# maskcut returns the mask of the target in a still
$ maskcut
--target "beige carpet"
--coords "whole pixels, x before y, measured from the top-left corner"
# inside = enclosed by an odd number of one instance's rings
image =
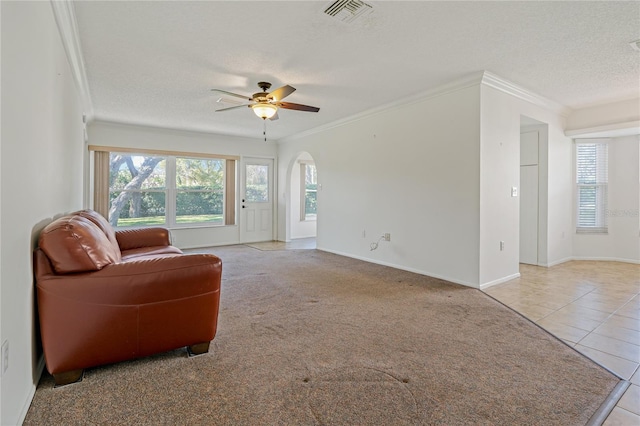
[[[90,369],[81,383],[54,389],[52,378],[44,374],[26,418],[25,425],[99,424],[288,425],[419,425],[424,424],[473,425],[584,425],[620,380],[517,314],[477,290],[418,275],[313,250],[261,251],[243,245],[211,249],[223,259],[223,283],[218,333],[208,354],[188,359],[184,349],[139,360]]]

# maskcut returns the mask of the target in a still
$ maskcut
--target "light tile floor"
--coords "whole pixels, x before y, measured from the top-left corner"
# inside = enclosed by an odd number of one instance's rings
[[[605,422],[604,426],[623,425],[640,425],[640,265],[615,262],[572,261],[549,268],[520,264],[521,278],[488,288],[485,292],[535,322],[579,351],[623,378],[632,383]]]

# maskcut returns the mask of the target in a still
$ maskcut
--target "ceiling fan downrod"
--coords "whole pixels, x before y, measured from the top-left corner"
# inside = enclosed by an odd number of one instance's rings
[[[271,83],[267,82],[259,82],[257,85],[266,93],[268,89],[272,86]]]

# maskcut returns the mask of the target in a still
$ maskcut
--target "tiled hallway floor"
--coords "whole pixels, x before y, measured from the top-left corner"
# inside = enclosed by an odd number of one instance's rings
[[[563,340],[568,344],[621,377],[630,381],[631,385],[607,419],[604,425],[640,425],[640,265],[615,262],[572,261],[549,268],[520,264],[520,278],[488,288],[485,292],[523,315]]]

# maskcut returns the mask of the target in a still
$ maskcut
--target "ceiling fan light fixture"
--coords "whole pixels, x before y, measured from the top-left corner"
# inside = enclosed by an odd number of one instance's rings
[[[258,103],[251,106],[252,109],[257,116],[263,119],[268,119],[274,116],[277,112],[277,108],[275,105],[268,103]]]

